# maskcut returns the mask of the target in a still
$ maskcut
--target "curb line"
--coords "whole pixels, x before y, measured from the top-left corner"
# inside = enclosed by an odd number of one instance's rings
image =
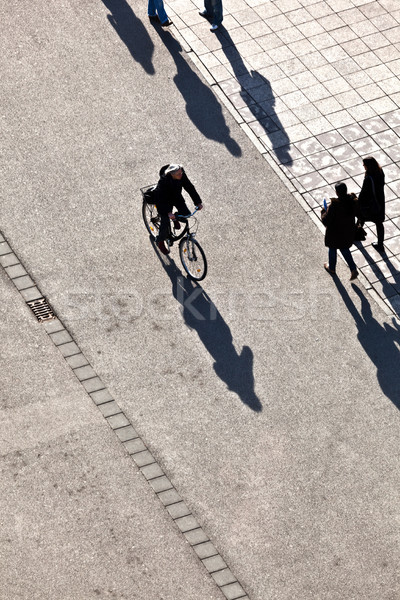
[[[50,315],[42,320],[42,324],[49,337],[61,353],[68,365],[103,416],[154,492],[208,573],[227,600],[251,600],[208,536],[203,529],[147,446],[117,402],[112,396],[103,382],[84,355],[72,336],[50,307]],[[46,300],[1,232],[0,233],[0,264],[28,306],[33,300]]]

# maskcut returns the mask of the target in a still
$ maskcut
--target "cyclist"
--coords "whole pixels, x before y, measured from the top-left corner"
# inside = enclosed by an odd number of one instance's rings
[[[201,210],[203,206],[201,199],[193,184],[190,181],[181,165],[177,164],[167,164],[160,169],[160,178],[156,188],[157,208],[159,214],[161,218],[159,232],[157,239],[157,245],[161,252],[166,255],[170,252],[164,244],[164,240],[168,237],[169,231],[169,218],[173,221],[175,229],[180,229],[180,224],[176,216],[176,214],[185,215],[189,215],[190,212],[182,195],[182,188],[188,193],[196,207]],[[172,213],[174,207],[179,211],[175,214]]]

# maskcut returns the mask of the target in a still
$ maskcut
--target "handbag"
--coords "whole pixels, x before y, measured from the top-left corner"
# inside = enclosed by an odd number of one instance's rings
[[[359,224],[356,224],[355,229],[354,237],[354,241],[365,241],[366,237],[367,237],[367,233],[363,227]]]

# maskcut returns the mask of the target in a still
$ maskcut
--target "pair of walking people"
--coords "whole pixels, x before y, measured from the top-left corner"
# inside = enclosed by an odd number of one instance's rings
[[[359,225],[363,226],[366,221],[375,222],[377,231],[377,243],[372,245],[378,252],[383,253],[384,229],[383,223],[385,219],[385,204],[384,187],[385,179],[383,170],[374,157],[368,157],[363,159],[365,175],[362,187],[358,199],[355,194],[349,194],[345,183],[340,183],[335,186],[337,197],[332,199],[330,204],[321,210],[321,219],[326,228],[325,239],[325,244],[328,248],[328,256],[329,262],[324,264],[325,269],[332,275],[336,274],[337,249],[340,251],[349,267],[351,272],[350,280],[354,280],[358,275],[358,271],[350,250],[355,238],[356,217]]]

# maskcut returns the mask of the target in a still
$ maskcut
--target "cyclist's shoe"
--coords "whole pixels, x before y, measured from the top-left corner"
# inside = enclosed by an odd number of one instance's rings
[[[164,243],[164,241],[160,241],[156,243],[159,249],[164,255],[168,255],[170,252],[166,247]]]
[[[181,224],[180,223],[176,218],[173,222],[174,228],[175,230],[179,230],[181,228]]]

